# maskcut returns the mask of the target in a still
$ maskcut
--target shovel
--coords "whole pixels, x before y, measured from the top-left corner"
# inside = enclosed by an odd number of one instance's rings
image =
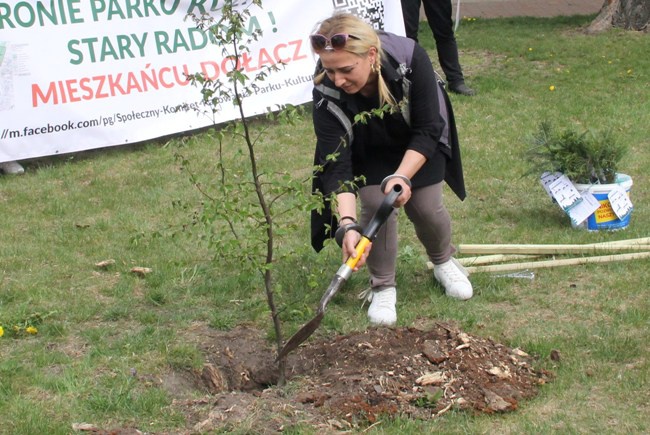
[[[354,268],[368,245],[373,241],[382,225],[384,224],[394,209],[393,204],[401,193],[402,189],[400,185],[395,185],[391,191],[387,194],[382,203],[369,223],[364,229],[360,240],[355,247],[356,255],[355,257],[350,256],[346,262],[339,268],[326,291],[322,297],[318,307],[316,316],[307,323],[289,339],[280,351],[275,361],[282,359],[312,335],[315,330],[319,327],[324,316],[327,305],[351,275]]]

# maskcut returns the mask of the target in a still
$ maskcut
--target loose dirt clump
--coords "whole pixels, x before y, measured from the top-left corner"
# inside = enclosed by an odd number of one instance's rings
[[[490,339],[469,335],[448,324],[438,323],[426,330],[411,328],[375,328],[352,334],[311,340],[287,357],[288,386],[275,388],[278,376],[275,360],[276,353],[256,330],[241,328],[226,332],[203,328],[192,335],[206,356],[206,363],[201,373],[195,373],[195,385],[208,393],[200,399],[180,398],[172,405],[188,417],[189,433],[236,429],[258,433],[272,433],[297,424],[308,425],[322,431],[336,431],[371,425],[383,416],[406,416],[416,419],[432,419],[453,408],[479,413],[501,413],[516,410],[522,401],[537,395],[539,386],[550,380],[551,374],[533,367],[534,359],[521,350],[509,348]]]

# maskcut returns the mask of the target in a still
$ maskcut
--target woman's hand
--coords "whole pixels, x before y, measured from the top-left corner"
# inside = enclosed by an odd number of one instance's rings
[[[402,188],[401,193],[395,202],[394,207],[400,207],[407,203],[411,196],[411,185],[410,181],[424,164],[427,160],[425,156],[417,151],[409,149],[406,152],[400,164],[395,173],[386,177],[386,184],[383,186],[384,194],[390,192],[395,184],[400,184]]]
[[[347,262],[350,257],[356,258],[356,247],[361,239],[361,234],[354,230],[350,230],[345,233],[343,240],[342,245],[343,262]],[[359,270],[364,265],[372,247],[372,243],[370,243],[364,250],[360,258],[353,269],[355,272]]]
[[[388,180],[384,188],[384,194],[390,193],[395,185],[398,184],[402,187],[400,194],[396,200],[393,206],[396,207],[401,207],[407,203],[411,196],[411,188],[409,184],[403,178],[395,177]]]

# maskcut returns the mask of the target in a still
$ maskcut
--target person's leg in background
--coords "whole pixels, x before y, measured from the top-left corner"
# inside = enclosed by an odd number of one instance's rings
[[[466,85],[459,59],[458,50],[453,28],[452,11],[452,5],[451,0],[423,0],[424,9],[428,24],[432,31],[435,41],[440,65],[445,75],[448,85],[448,89],[452,92],[469,96],[474,95],[475,91]]]
[[[401,5],[405,29],[406,36],[411,39],[418,41],[418,34],[420,18],[421,0],[401,0]]]

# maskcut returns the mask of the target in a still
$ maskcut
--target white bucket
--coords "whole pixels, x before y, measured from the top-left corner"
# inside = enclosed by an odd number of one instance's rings
[[[633,184],[632,178],[626,174],[616,174],[615,183],[609,184],[575,184],[576,189],[581,193],[588,192],[592,194],[601,204],[599,208],[582,223],[577,227],[583,227],[591,231],[606,230],[615,230],[622,229],[628,226],[630,221],[631,213],[628,214],[623,220],[619,219],[613,210],[609,201],[608,196],[609,192],[617,185],[624,189],[629,197],[631,188]]]

